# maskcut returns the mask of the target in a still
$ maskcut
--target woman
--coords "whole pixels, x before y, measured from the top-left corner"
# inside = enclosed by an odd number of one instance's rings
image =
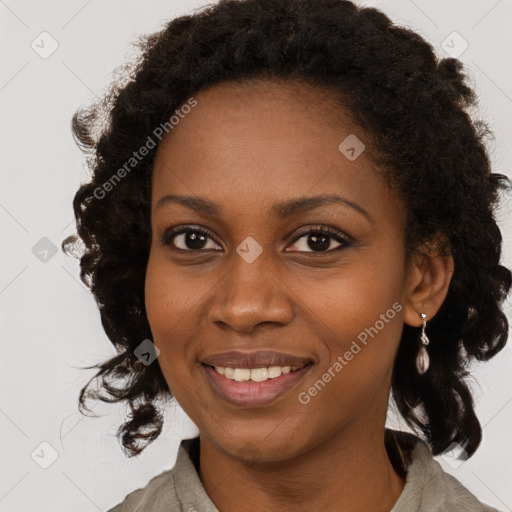
[[[493,511],[442,469],[432,456],[456,449],[463,459],[474,455],[483,433],[465,379],[470,361],[490,359],[506,345],[508,323],[501,307],[511,287],[511,272],[500,263],[502,237],[493,215],[499,191],[507,185],[507,177],[492,172],[483,140],[488,131],[484,122],[471,120],[466,109],[477,102],[457,59],[436,59],[433,48],[416,33],[396,26],[380,11],[343,0],[228,0],[170,21],[162,31],[141,40],[142,57],[102,102],[74,114],[73,131],[82,147],[90,152],[91,181],[82,185],[73,200],[78,234],[85,245],[80,274],[96,296],[105,330],[119,354],[98,367],[106,396],[84,387],[80,395],[81,407],[89,396],[106,401],[128,400],[133,414],[118,432],[128,456],[138,454],[161,433],[163,418],[157,402],[175,399],[198,427],[199,437],[182,441],[174,468],[153,478],[145,488],[136,490],[110,511],[383,511]],[[400,413],[417,435],[384,428],[390,391]],[[79,239],[69,238],[62,243],[65,250]]]

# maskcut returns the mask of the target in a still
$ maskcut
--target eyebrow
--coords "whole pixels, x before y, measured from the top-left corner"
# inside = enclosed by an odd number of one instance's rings
[[[304,196],[288,200],[274,204],[271,209],[281,220],[300,213],[306,212],[329,203],[338,203],[343,204],[353,209],[361,214],[373,225],[374,221],[370,214],[362,207],[358,204],[348,199],[337,194],[323,194],[315,196]],[[223,209],[220,205],[207,199],[196,196],[189,196],[173,194],[168,194],[159,199],[155,206],[155,211],[161,208],[165,205],[176,203],[203,214],[210,216],[221,217]]]

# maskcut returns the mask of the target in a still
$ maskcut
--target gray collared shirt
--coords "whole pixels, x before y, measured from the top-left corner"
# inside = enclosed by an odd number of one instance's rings
[[[444,471],[439,463],[433,458],[429,448],[422,440],[411,434],[386,428],[386,447],[389,453],[396,454],[391,458],[394,466],[397,463],[405,469],[406,484],[400,496],[390,512],[501,512],[496,509],[482,503],[454,477]],[[128,494],[123,501],[106,512],[219,512],[205,491],[196,469],[199,453],[199,437],[181,441],[174,467],[152,478],[147,485]]]

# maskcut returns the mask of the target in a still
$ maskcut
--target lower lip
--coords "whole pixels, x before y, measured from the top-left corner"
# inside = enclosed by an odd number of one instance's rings
[[[306,374],[311,369],[312,365],[311,363],[298,370],[261,382],[247,381],[236,381],[219,374],[212,366],[202,365],[209,382],[214,391],[223,399],[233,405],[241,407],[251,407],[264,406],[270,404],[281,395],[295,386]]]

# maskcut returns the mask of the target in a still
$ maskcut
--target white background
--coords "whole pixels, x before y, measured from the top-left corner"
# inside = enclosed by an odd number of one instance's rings
[[[1,239],[0,282],[1,355],[0,362],[0,511],[91,512],[110,509],[134,489],[145,486],[152,477],[173,466],[179,441],[198,432],[180,409],[168,409],[163,434],[136,459],[126,459],[114,434],[126,411],[125,406],[96,404],[97,419],[84,417],[77,411],[77,395],[95,371],[78,368],[100,362],[116,353],[102,328],[96,303],[78,277],[78,261],[58,252],[43,263],[33,252],[33,247],[45,236],[58,248],[63,238],[75,231],[71,200],[80,183],[87,179],[84,158],[71,137],[70,122],[74,110],[102,95],[115,68],[127,60],[135,36],[160,29],[166,20],[206,4],[202,1],[64,0],[31,1],[0,0],[0,130],[1,144],[0,235]],[[445,56],[443,41],[458,49],[462,41],[450,42],[456,30],[469,45],[459,58],[468,68],[481,101],[478,115],[489,121],[496,138],[490,149],[494,170],[511,176],[512,102],[512,72],[510,55],[512,50],[512,0],[402,0],[357,2],[382,9],[395,22],[413,29],[433,44],[440,56]],[[474,456],[457,468],[438,456],[441,465],[483,501],[503,511],[512,509],[512,444],[509,433],[512,422],[512,349],[510,345],[492,361],[472,367],[473,387],[479,417],[484,428],[482,444]],[[511,247],[512,222],[509,198],[498,216],[504,237],[504,264],[512,268]],[[43,60],[30,46],[45,30],[59,43],[56,52]],[[406,426],[391,415],[388,425],[406,430]],[[45,470],[39,464],[51,462],[52,453],[58,458]],[[506,312],[512,323],[509,301]]]

